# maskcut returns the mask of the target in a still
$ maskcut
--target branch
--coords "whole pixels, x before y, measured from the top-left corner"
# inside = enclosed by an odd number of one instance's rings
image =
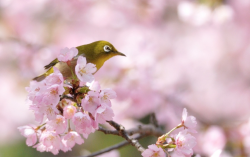
[[[105,134],[110,134],[119,136],[119,132],[116,130],[108,130],[100,126],[99,127],[98,131],[100,131],[104,133]]]
[[[134,139],[127,134],[124,126],[121,125],[113,121],[107,121],[110,125],[114,127],[118,132],[119,130],[119,135],[128,141],[131,145],[136,147],[138,151],[143,152],[145,150],[138,141],[139,140]]]
[[[139,133],[139,134],[148,135],[146,136],[152,135],[158,137],[162,135],[163,134],[164,134],[163,130],[162,130],[159,128],[157,128],[153,125],[139,125],[138,128],[136,128],[130,129],[126,131],[128,135],[131,135],[129,136]]]
[[[153,114],[152,120],[153,118],[152,122],[154,124],[143,125],[139,125],[138,127],[126,130],[125,129],[123,126],[113,121],[107,121],[110,125],[116,129],[117,130],[110,130],[106,129],[101,126],[100,125],[98,131],[100,131],[104,133],[105,134],[110,134],[123,137],[123,138],[127,140],[113,146],[108,147],[99,151],[93,153],[89,155],[82,157],[93,157],[110,151],[127,145],[130,144],[135,147],[136,147],[138,151],[142,153],[145,150],[138,141],[138,139],[140,139],[144,137],[153,135],[154,136],[158,137],[163,135],[164,133],[158,126],[156,119],[153,119],[155,118]],[[137,134],[136,136],[132,138],[131,136]]]
[[[126,130],[126,133],[130,136],[134,135],[135,134],[139,134],[148,135],[146,136],[152,135],[158,137],[162,135],[163,134],[165,133],[160,129],[153,126],[155,125],[140,125],[136,128],[134,128]],[[119,131],[115,130],[108,130],[100,126],[99,127],[98,131],[100,131],[104,133],[105,134],[110,134],[120,136]]]
[[[67,95],[63,95],[60,97],[60,101],[63,99],[68,99],[75,102],[75,99],[72,97]]]

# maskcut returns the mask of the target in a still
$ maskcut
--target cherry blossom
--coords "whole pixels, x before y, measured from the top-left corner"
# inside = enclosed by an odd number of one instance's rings
[[[45,105],[39,108],[39,111],[45,115],[46,115],[49,120],[54,120],[55,119],[57,114],[59,114],[59,110],[57,109],[55,105],[51,104],[49,105]]]
[[[37,149],[37,151],[43,152],[46,151],[47,152],[51,152],[55,155],[57,155],[59,153],[59,149],[56,149],[52,146],[48,147],[46,146],[42,143],[39,143],[33,147]]]
[[[63,112],[63,116],[68,119],[71,119],[74,115],[76,112],[76,107],[75,107],[72,105],[68,105],[64,107]]]
[[[75,130],[79,133],[82,134],[86,139],[90,133],[94,132],[95,129],[93,128],[91,119],[87,113],[78,112],[73,116],[72,120],[75,126]]]
[[[72,60],[72,58],[76,56],[78,53],[78,49],[77,49],[74,47],[70,48],[70,49],[66,47],[65,48],[61,50],[57,58],[58,58],[59,62],[60,61],[66,62]]]
[[[46,127],[47,131],[51,131],[56,130],[54,131],[58,134],[60,134],[64,133],[67,127],[67,123],[68,124],[66,119],[64,119],[66,118],[60,115],[56,115],[56,119],[52,120],[47,122]]]
[[[148,149],[145,150],[141,155],[144,157],[165,157],[166,156],[162,148],[157,147],[155,144],[153,144],[151,145],[148,146]]]
[[[180,155],[189,156],[191,157],[193,155],[193,151],[192,148],[196,145],[196,141],[195,137],[193,137],[190,133],[189,134],[187,130],[184,130],[178,133],[178,134],[175,138],[175,145],[176,143],[175,153]]]
[[[75,144],[76,143],[80,145],[83,143],[84,143],[84,141],[78,133],[74,131],[72,131],[68,132],[64,137],[63,135],[62,142],[64,147],[61,149],[65,152],[70,150],[71,152],[71,148],[73,148]]]
[[[99,105],[100,107],[101,101],[100,103],[99,93],[93,91],[89,91],[87,95],[86,95],[84,99],[83,98],[81,104],[83,108],[83,109],[93,114],[95,113],[95,111],[98,107]]]
[[[94,76],[92,74],[97,70],[95,65],[91,63],[87,63],[86,58],[81,56],[79,56],[77,62],[77,66],[76,64],[75,70],[77,77],[83,82],[90,82],[94,80]]]
[[[184,127],[188,129],[189,132],[195,133],[197,132],[196,129],[197,122],[195,117],[193,116],[186,116],[188,115],[187,110],[186,108],[183,109],[182,118],[182,125],[184,125]]]
[[[90,86],[90,90],[97,92],[100,92],[101,88],[101,87],[98,81],[93,81]]]
[[[59,103],[60,97],[58,96],[62,95],[65,90],[62,85],[55,84],[47,88],[46,92],[41,96],[43,96],[43,100],[42,103],[47,105],[50,104],[57,105]]]
[[[114,91],[111,89],[103,89],[105,90],[101,90],[100,95],[101,103],[106,105],[110,107],[111,107],[111,104],[110,99],[113,99],[117,97],[115,91]]]
[[[29,87],[26,87],[26,89],[28,93],[28,95],[27,99],[28,99],[34,104],[35,104],[39,105],[42,101],[44,92],[47,88],[45,84],[43,83],[45,82],[40,82],[32,81],[31,80],[30,85]]]
[[[204,155],[209,156],[210,156],[217,150],[223,150],[226,144],[226,136],[224,130],[217,126],[210,126],[206,131],[202,132],[200,132],[200,136],[198,138],[198,146],[199,144],[201,148],[204,153]]]
[[[36,105],[31,105],[30,104],[29,109],[32,110],[35,116],[35,120],[40,123],[42,123],[44,115],[45,114],[41,112],[40,109],[42,107],[40,107]]]
[[[47,151],[47,152],[50,151],[55,155],[58,154],[58,153],[60,149],[62,144],[61,139],[58,134],[57,134],[53,131],[43,131],[39,140],[40,143],[39,143],[33,147],[36,148],[37,148],[38,151],[42,152]]]
[[[95,118],[96,122],[100,123],[104,123],[108,120],[112,120],[114,116],[113,110],[109,107],[100,106],[100,108],[99,106],[95,113]]]
[[[27,125],[25,126],[18,127],[18,129],[21,133],[21,134],[28,139],[26,139],[26,143],[29,147],[30,146],[34,145],[37,141],[37,130],[36,130],[32,127]]]
[[[63,81],[64,81],[63,77],[61,73],[58,69],[59,68],[53,67],[53,73],[46,77],[44,81],[46,85],[47,86],[51,86],[56,84],[61,85],[63,85]]]

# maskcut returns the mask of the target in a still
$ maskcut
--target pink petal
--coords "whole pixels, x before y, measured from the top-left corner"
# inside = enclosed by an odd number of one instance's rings
[[[82,56],[79,56],[77,62],[77,64],[83,66],[83,67],[86,66],[86,62],[87,64],[86,59],[86,58]]]
[[[187,116],[188,112],[187,114],[187,109],[185,107],[183,110],[182,117],[182,121],[186,121]]]

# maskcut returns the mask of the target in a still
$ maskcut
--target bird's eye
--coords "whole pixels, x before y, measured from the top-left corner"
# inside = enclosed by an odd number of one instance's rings
[[[110,52],[111,51],[111,47],[107,45],[106,45],[103,47],[105,52]]]

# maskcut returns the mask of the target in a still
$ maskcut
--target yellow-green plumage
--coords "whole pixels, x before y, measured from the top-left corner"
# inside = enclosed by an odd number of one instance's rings
[[[61,62],[58,61],[58,59],[54,59],[52,62],[45,66],[45,69],[49,69],[45,73],[39,76],[34,78],[34,80],[39,81],[43,80],[44,78],[52,73],[53,73],[53,68],[54,66],[58,68],[64,77],[67,78],[71,77],[72,75],[71,68],[74,73],[77,60],[77,57],[82,55],[82,56],[86,57],[86,59],[88,63],[92,63],[96,65],[97,71],[102,67],[105,61],[117,55],[126,56],[122,53],[118,52],[114,46],[110,43],[106,41],[97,41],[92,43],[76,47],[78,50],[78,54],[70,63],[70,68],[67,63]],[[110,49],[110,51],[108,53],[107,48],[108,46]]]

